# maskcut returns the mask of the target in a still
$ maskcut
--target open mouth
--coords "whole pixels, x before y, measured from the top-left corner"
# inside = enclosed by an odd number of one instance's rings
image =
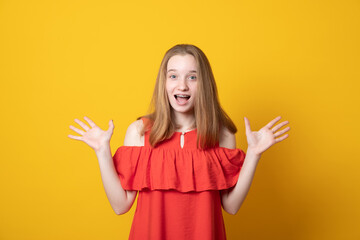
[[[178,103],[178,104],[182,105],[187,103],[186,102],[190,99],[190,96],[188,95],[184,95],[180,94],[178,95],[174,95],[175,98]]]

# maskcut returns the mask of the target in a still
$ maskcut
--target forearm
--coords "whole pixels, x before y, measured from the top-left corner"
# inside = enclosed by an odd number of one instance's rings
[[[261,156],[254,154],[249,148],[246,153],[246,156],[238,178],[238,180],[234,188],[230,191],[222,198],[224,210],[231,214],[235,214],[237,213],[246,197],[251,185],[255,172],[258,162]]]
[[[102,180],[105,191],[108,199],[115,213],[120,214],[124,213],[128,211],[130,206],[127,197],[127,192],[122,187],[117,173],[115,169],[111,153],[110,144],[106,144],[106,145],[95,152],[98,159]]]

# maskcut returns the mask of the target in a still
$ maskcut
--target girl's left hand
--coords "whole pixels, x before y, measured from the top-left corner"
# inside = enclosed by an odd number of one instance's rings
[[[250,150],[254,154],[259,156],[266,150],[276,143],[285,139],[290,135],[286,134],[284,136],[278,137],[291,129],[288,127],[280,131],[278,131],[281,127],[289,123],[287,120],[273,127],[274,124],[281,119],[281,116],[278,116],[258,131],[251,131],[250,126],[249,120],[245,117],[245,123],[246,133],[248,145],[248,151]]]

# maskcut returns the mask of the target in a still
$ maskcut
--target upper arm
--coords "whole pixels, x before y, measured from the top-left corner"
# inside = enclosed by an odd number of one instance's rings
[[[236,141],[235,134],[234,134],[227,129],[226,127],[222,126],[220,130],[219,142],[219,146],[222,147],[231,149],[235,149],[236,147]]]
[[[140,133],[143,127],[143,122],[140,118],[140,120],[137,120],[129,125],[128,129],[127,129],[124,141],[124,146],[144,146],[144,135],[141,135]]]
[[[220,130],[219,142],[219,146],[222,147],[231,149],[235,149],[236,147],[236,141],[235,134],[231,133],[226,127],[222,127]],[[227,197],[229,192],[233,189],[233,187],[229,189],[220,190],[222,206],[226,212],[226,205],[224,208],[224,204],[225,206],[227,202],[226,199]]]
[[[140,133],[143,126],[143,121],[140,119],[130,124],[126,132],[124,142],[124,146],[144,146],[144,135],[140,136],[142,135]],[[129,207],[129,209],[130,209],[134,202],[137,194],[137,190],[125,190]]]

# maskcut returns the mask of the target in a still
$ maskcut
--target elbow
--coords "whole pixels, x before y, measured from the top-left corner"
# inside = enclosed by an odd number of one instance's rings
[[[115,214],[120,215],[127,213],[131,208],[134,202],[136,195],[137,194],[132,194],[130,197],[125,200],[111,204],[112,207],[115,213]]]
[[[115,211],[114,209],[115,214],[118,215],[122,215],[126,213],[126,211]]]
[[[238,210],[236,210],[232,212],[231,215],[236,215],[238,212]]]
[[[128,209],[113,209],[116,215],[122,215],[128,212],[130,210]]]
[[[124,206],[113,207],[115,206],[112,207],[114,212],[115,212],[116,215],[122,215],[126,213],[130,210],[131,206],[129,207],[130,206],[126,206],[122,205]]]
[[[231,215],[236,215],[238,212],[238,208],[237,210],[235,209],[230,209],[232,210],[227,210],[225,211]]]
[[[224,206],[223,204],[223,208],[228,214],[232,215],[236,215],[238,212],[240,207],[232,206]]]
[[[125,213],[125,212],[117,209],[113,209],[113,211],[114,211],[116,215],[121,215]]]
[[[242,205],[242,202],[227,201],[223,201],[222,204],[224,210],[231,215],[236,215],[240,209]]]

